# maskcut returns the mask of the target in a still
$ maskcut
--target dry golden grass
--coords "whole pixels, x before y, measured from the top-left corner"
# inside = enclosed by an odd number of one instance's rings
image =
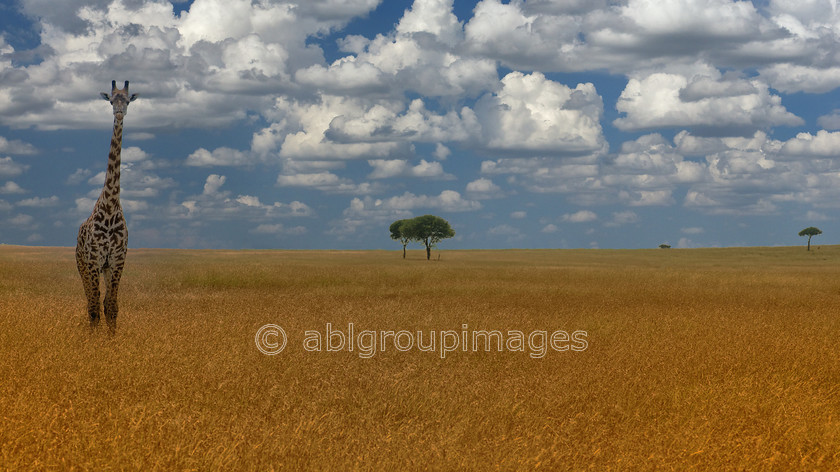
[[[88,333],[82,290],[70,248],[0,248],[0,469],[187,470],[496,470],[838,470],[840,456],[840,247],[823,247],[809,253],[803,248],[591,251],[445,251],[440,262],[422,260],[421,250],[402,260],[399,252],[131,250],[122,285],[117,335],[111,340],[105,331]],[[587,331],[588,348],[582,352],[549,352],[535,360],[525,352],[452,352],[443,360],[436,353],[387,350],[365,360],[355,352],[307,352],[302,345],[305,330],[324,331],[327,322],[342,330],[352,321],[358,330],[460,330],[464,323],[471,329]],[[276,356],[261,355],[254,343],[255,332],[266,323],[277,323],[288,333],[288,347]]]

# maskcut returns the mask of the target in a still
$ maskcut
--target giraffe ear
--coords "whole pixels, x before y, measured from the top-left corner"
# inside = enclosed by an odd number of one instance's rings
[[[131,94],[129,102],[131,102],[135,100],[139,97],[139,94],[137,93]]]
[[[110,102],[110,96],[106,93],[102,92],[104,93],[100,93],[100,97],[101,97],[105,100]]]

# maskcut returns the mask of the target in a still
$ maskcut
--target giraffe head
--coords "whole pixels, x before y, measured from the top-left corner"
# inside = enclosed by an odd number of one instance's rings
[[[113,112],[116,118],[121,120],[123,118],[127,111],[128,104],[133,101],[138,97],[137,93],[129,95],[129,81],[125,81],[124,89],[120,90],[116,88],[116,83],[115,79],[112,83],[112,87],[110,95],[104,92],[100,94],[102,98],[110,102],[113,107]]]

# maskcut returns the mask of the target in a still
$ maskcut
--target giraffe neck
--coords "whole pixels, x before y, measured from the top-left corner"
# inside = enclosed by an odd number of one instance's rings
[[[120,185],[121,149],[123,125],[122,118],[115,117],[113,131],[111,142],[106,175],[102,196],[107,200],[114,200],[119,203]]]

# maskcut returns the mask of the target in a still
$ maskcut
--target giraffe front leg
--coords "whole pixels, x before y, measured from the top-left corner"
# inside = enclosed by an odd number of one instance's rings
[[[106,289],[104,303],[104,310],[106,322],[110,333],[114,335],[116,328],[116,320],[118,313],[118,292],[121,275],[123,268],[123,264],[120,264],[107,271],[106,284]]]

